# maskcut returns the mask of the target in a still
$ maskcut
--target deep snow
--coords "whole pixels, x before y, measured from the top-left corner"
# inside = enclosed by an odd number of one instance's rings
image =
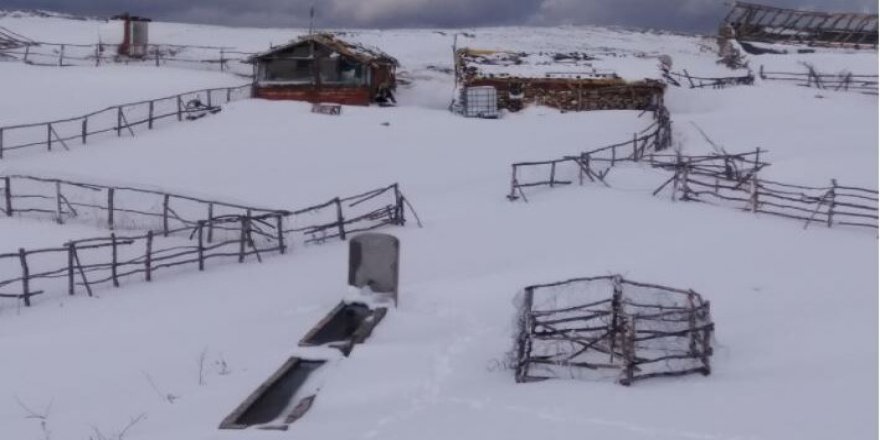
[[[310,114],[306,103],[245,101],[229,104],[219,115],[55,154],[38,153],[0,162],[0,170],[153,186],[259,205],[299,206],[398,180],[426,225],[386,230],[402,239],[400,307],[389,314],[368,341],[343,360],[330,350],[296,348],[298,339],[345,295],[346,243],[301,248],[258,264],[209,266],[207,273],[182,273],[97,291],[99,298],[55,296],[32,308],[0,307],[0,438],[44,438],[38,420],[28,418],[17,400],[38,411],[52,403],[46,422],[52,439],[87,439],[97,429],[108,435],[123,428],[133,416],[147,415],[127,432],[125,439],[456,438],[773,439],[877,438],[877,235],[866,231],[810,227],[784,219],[651,197],[648,181],[615,188],[590,186],[534,191],[529,204],[505,200],[511,161],[554,158],[626,139],[650,121],[636,112],[561,113],[540,107],[492,121],[462,119],[446,112],[453,78],[427,66],[451,66],[451,31],[359,31],[354,36],[398,56],[415,84],[401,91],[400,108],[344,108],[341,117]],[[524,285],[608,273],[696,290],[711,302],[717,337],[712,375],[642,382],[627,388],[608,382],[549,381],[519,386],[502,364],[512,344],[513,298]],[[877,98],[760,81],[755,87],[720,90],[668,90],[676,140],[687,153],[711,151],[691,121],[730,152],[767,148],[770,177],[795,183],[824,184],[832,177],[849,184],[877,187]],[[616,48],[623,52],[672,53],[676,65],[696,75],[723,71],[699,39],[592,28],[497,28],[475,30],[475,46],[558,50]],[[286,432],[216,430],[221,419],[292,354],[333,357],[313,409]],[[287,39],[288,30],[254,30],[153,23],[151,37],[261,49],[268,38]],[[0,63],[0,77],[24,83],[32,73],[74,81],[94,96],[105,96],[87,77],[105,72],[120,84],[145,78],[136,67],[47,69]],[[0,222],[0,251],[50,244],[66,226],[17,219]],[[0,24],[30,36],[88,42],[96,23],[2,18]],[[160,95],[179,91],[165,68],[145,68]],[[876,63],[877,53],[832,55],[855,71]],[[86,226],[73,224],[57,239],[77,237]],[[797,67],[797,60],[780,56],[765,60]],[[16,111],[0,107],[0,122],[18,116]],[[35,87],[35,103],[54,100]],[[204,354],[203,386],[199,384],[199,361]],[[25,101],[18,102],[32,113],[43,114]],[[215,75],[193,71],[207,83]]]

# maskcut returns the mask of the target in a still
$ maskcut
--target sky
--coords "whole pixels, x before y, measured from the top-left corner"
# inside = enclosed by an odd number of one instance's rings
[[[262,27],[304,27],[308,25],[310,6],[314,4],[316,12],[316,25],[324,27],[398,28],[403,27],[469,27],[503,25],[539,25],[586,24],[630,26],[688,32],[714,32],[733,0],[0,0],[0,9],[41,9],[85,15],[108,16],[126,11],[157,20]],[[877,12],[877,0],[751,0],[757,3],[786,7],[837,12]]]

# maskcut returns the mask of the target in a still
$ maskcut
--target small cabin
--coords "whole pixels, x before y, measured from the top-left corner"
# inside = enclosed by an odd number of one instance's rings
[[[255,65],[254,88],[254,97],[268,99],[334,103],[350,105],[368,105],[374,103],[389,105],[395,102],[393,94],[396,88],[396,70],[399,61],[380,50],[344,41],[330,34],[313,34],[253,56],[250,60]]]

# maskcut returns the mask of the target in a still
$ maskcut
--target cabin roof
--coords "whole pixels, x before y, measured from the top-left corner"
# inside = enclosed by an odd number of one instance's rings
[[[286,44],[274,47],[267,51],[254,55],[249,59],[253,62],[258,60],[270,58],[276,54],[305,43],[312,42],[327,47],[334,51],[364,64],[377,65],[388,65],[399,66],[399,62],[393,57],[377,48],[368,46],[362,44],[345,41],[329,33],[318,33],[303,36]]]

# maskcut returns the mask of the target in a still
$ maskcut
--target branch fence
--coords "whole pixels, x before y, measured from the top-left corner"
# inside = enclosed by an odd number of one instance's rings
[[[594,162],[607,163],[613,166],[620,161],[640,161],[653,151],[661,151],[671,147],[672,140],[671,120],[668,111],[665,107],[659,107],[653,112],[654,122],[640,132],[633,134],[632,139],[585,152],[575,156],[567,156],[557,159],[545,161],[517,162],[511,165],[512,170],[509,200],[516,200],[520,198],[527,202],[524,188],[543,186],[551,187],[573,184],[572,180],[558,179],[564,168],[577,170],[579,183],[583,184],[584,180],[604,182],[606,171],[597,171],[593,169]],[[533,175],[537,177],[526,180]]]
[[[203,69],[234,73],[241,76],[252,77],[254,68],[245,62],[247,58],[255,53],[239,51],[228,47],[161,44],[150,44],[139,46],[143,51],[143,57],[134,57],[117,54],[117,44],[76,44],[40,42],[33,41],[23,44],[19,44],[0,50],[0,55],[5,55],[5,58],[33,65],[66,67],[71,66],[99,66],[103,64],[135,64]]]
[[[831,185],[826,187],[815,187],[783,183],[759,178],[758,168],[748,174],[732,178],[701,166],[682,156],[671,168],[674,173],[670,179],[654,192],[655,196],[672,181],[672,200],[697,201],[738,208],[747,211],[783,217],[804,222],[804,229],[814,223],[823,224],[830,228],[835,225],[878,229],[878,190],[839,185],[836,179],[831,179]]]
[[[140,188],[108,186],[29,176],[2,176],[3,211],[7,216],[24,215],[63,222],[73,220],[102,224],[112,230],[141,227],[140,231],[70,241],[59,247],[43,249],[20,249],[16,252],[0,254],[0,290],[0,297],[17,299],[30,306],[32,297],[48,291],[65,290],[72,296],[83,288],[90,297],[95,286],[110,283],[118,287],[122,279],[138,276],[149,282],[157,271],[182,266],[204,270],[208,260],[224,258],[244,262],[253,256],[258,262],[270,254],[283,254],[293,246],[317,244],[336,239],[345,240],[350,234],[405,223],[405,206],[415,213],[396,183],[349,197],[337,197],[320,204],[293,211],[259,208]]]
[[[860,92],[860,93],[878,95],[878,75],[874,75],[854,74],[850,72],[843,72],[836,74],[821,74],[811,65],[805,64],[806,72],[775,72],[765,71],[764,66],[760,66],[759,75],[762,80],[784,81],[797,83],[795,84],[806,87],[813,87],[826,90]]]
[[[785,183],[759,178],[759,172],[770,164],[761,160],[762,149],[747,153],[692,156],[677,154],[647,154],[646,159],[631,155],[616,159],[604,152],[609,150],[600,149],[574,157],[568,157],[552,161],[514,164],[511,191],[507,198],[514,200],[521,198],[527,202],[523,188],[539,186],[554,187],[573,183],[565,177],[574,174],[571,165],[566,169],[557,169],[558,164],[575,164],[579,183],[583,185],[587,180],[608,186],[607,177],[611,169],[619,164],[645,162],[653,168],[671,172],[671,176],[652,192],[655,196],[666,190],[670,190],[671,200],[696,201],[804,221],[805,228],[814,223],[824,224],[829,227],[836,225],[878,229],[878,190],[840,185],[833,178],[829,187],[815,187]],[[521,182],[524,167],[539,169],[533,181]],[[596,151],[605,153],[597,157]],[[548,177],[546,164],[550,164]]]
[[[723,77],[700,77],[691,75],[684,69],[683,73],[669,72],[663,73],[668,83],[680,87],[685,79],[691,89],[698,88],[707,88],[718,89],[741,85],[753,85],[755,80],[754,75],[750,72],[746,75],[741,76]]]
[[[191,120],[219,110],[219,105],[233,101],[251,97],[251,83],[240,86],[197,90],[166,97],[112,106],[85,115],[45,122],[0,126],[0,160],[12,152],[27,149],[68,150],[75,144],[83,145],[96,136],[135,136],[135,130],[152,129],[161,122]]]
[[[711,319],[709,302],[693,291],[625,280],[618,275],[576,279],[526,287],[521,301],[513,363],[515,367],[517,383],[557,378],[617,379],[620,384],[629,385],[637,380],[665,376],[678,376],[695,373],[710,375],[714,324]]]

